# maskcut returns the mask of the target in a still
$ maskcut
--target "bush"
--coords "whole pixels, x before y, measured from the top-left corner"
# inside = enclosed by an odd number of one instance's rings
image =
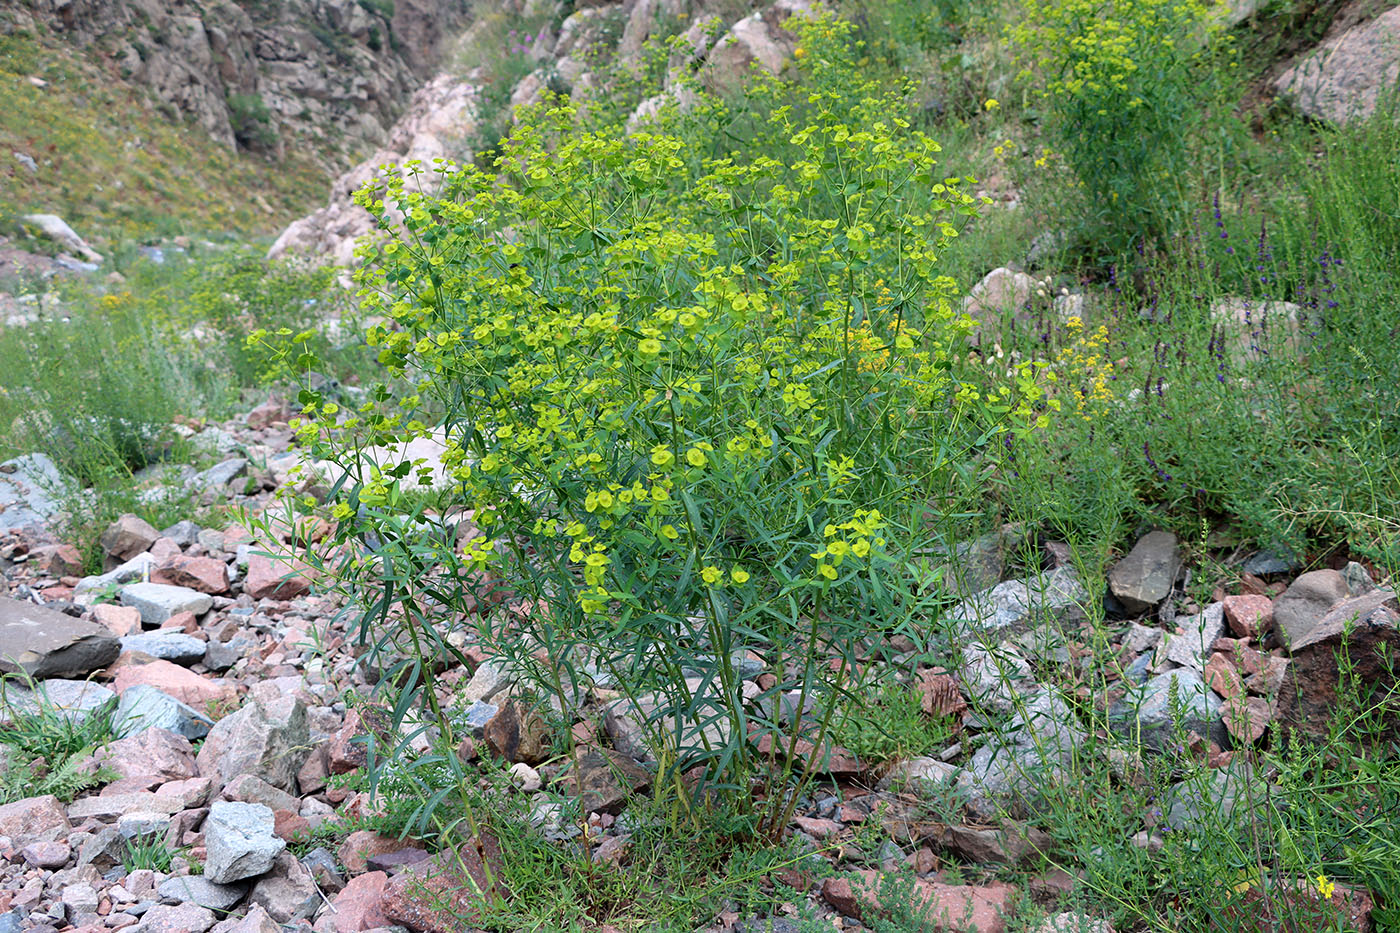
[[[259,94],[230,94],[227,99],[230,122],[237,142],[244,147],[260,150],[271,150],[277,143],[277,133],[271,112]]]
[[[713,139],[665,133],[628,135],[618,126],[580,132],[572,108],[544,110],[510,137],[495,173],[442,165],[443,194],[421,195],[414,165],[359,198],[393,237],[369,251],[361,280],[369,310],[392,321],[369,331],[382,362],[416,386],[406,398],[381,388],[353,415],[306,390],[304,440],[350,473],[330,503],[338,542],[353,548],[337,575],[369,611],[362,625],[410,657],[410,671],[393,680],[421,692],[439,726],[451,730],[429,679],[440,655],[456,655],[449,618],[474,606],[494,577],[516,594],[516,612],[486,615],[483,636],[570,719],[590,683],[609,683],[648,715],[643,729],[660,770],[656,791],[684,812],[721,786],[749,805],[762,833],[781,833],[797,796],[777,791],[750,796],[755,781],[809,780],[822,755],[802,764],[798,741],[829,749],[833,723],[863,678],[857,660],[873,631],[914,630],[920,607],[904,571],[926,536],[928,513],[967,489],[961,462],[1014,416],[1030,417],[1029,383],[995,385],[984,395],[957,377],[951,352],[972,323],[955,310],[937,261],[976,207],[959,180],[938,172],[935,143],[890,115],[890,98],[848,99],[849,87],[810,95],[803,123],[782,106],[771,115],[794,157],[705,157]],[[435,434],[447,445],[448,489],[428,498],[418,493],[429,472],[408,458],[370,467],[362,449]],[[740,664],[757,658],[778,684],[753,706],[741,699]],[[774,710],[784,691],[816,705],[814,714],[787,724]],[[772,771],[751,739],[769,737],[780,765]],[[470,531],[458,545],[456,525],[467,513]]]
[[[1035,82],[1050,116],[1051,127],[1085,199],[1089,232],[1110,256],[1136,244],[1162,239],[1183,217],[1196,145],[1217,135],[1212,124],[1224,69],[1218,67],[1231,50],[1218,3],[1213,0],[1114,0],[1106,5],[1095,0],[1027,0],[1025,16],[1008,30],[1025,66],[1022,79]]]

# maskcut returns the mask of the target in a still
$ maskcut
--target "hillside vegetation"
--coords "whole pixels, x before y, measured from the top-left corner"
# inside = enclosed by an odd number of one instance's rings
[[[1395,10],[1367,4],[1185,0],[837,0],[764,6],[641,0],[625,4],[480,4],[462,48],[477,94],[460,159],[366,168],[354,202],[372,222],[353,270],[332,270],[223,242],[139,250],[128,240],[167,230],[258,231],[296,206],[314,174],[191,149],[182,129],[143,127],[141,146],[99,147],[112,166],[71,185],[44,173],[0,210],[37,210],[39,194],[109,240],[122,275],[16,283],[0,355],[1,451],[47,453],[71,481],[59,533],[80,564],[43,594],[77,599],[119,557],[123,532],[194,515],[205,527],[241,522],[208,551],[230,595],[190,631],[259,625],[261,654],[218,685],[250,704],[213,727],[199,767],[238,746],[220,732],[304,689],[335,724],[300,751],[301,772],[261,758],[248,767],[301,797],[276,824],[295,857],[357,876],[327,907],[310,895],[275,921],[350,932],[396,923],[413,929],[937,932],[1400,930],[1400,608],[1392,589],[1400,569],[1400,110],[1393,75],[1340,102],[1310,85],[1309,49],[1342,63],[1384,55]],[[43,68],[39,44],[9,39],[0,145],[21,145],[44,122],[84,145],[126,104],[79,65]],[[219,880],[254,881],[249,918],[276,900],[266,882],[295,870],[224,871],[212,816],[200,835],[165,836],[164,865],[207,857]],[[188,479],[238,449],[262,463],[204,493]],[[280,559],[298,599],[256,567]]]

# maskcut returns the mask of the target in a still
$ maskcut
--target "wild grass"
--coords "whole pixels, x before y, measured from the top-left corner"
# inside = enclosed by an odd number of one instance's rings
[[[46,690],[43,684],[25,676],[0,681],[0,770],[0,804],[34,796],[51,794],[66,802],[83,790],[106,782],[112,776],[107,771],[92,766],[90,755],[114,737],[112,718],[117,703],[111,701],[99,708],[79,714],[71,714],[56,710],[45,702]],[[19,703],[12,700],[8,690],[16,687],[24,689],[26,698],[37,702]]]

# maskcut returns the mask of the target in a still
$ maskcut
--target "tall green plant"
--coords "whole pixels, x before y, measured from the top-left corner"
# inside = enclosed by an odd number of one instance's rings
[[[1229,44],[1219,0],[1028,0],[1024,17],[1007,30],[1025,67],[1021,78],[1035,87],[1048,111],[1051,126],[1086,203],[1089,232],[1112,255],[1132,245],[1162,239],[1182,217],[1199,142],[1219,137],[1211,125],[1223,78],[1230,73]]]
[[[441,196],[417,194],[416,165],[359,198],[393,237],[367,254],[362,293],[371,310],[393,321],[369,332],[386,366],[417,384],[408,398],[383,390],[349,418],[335,403],[306,391],[304,440],[348,472],[330,505],[351,556],[337,568],[340,581],[372,606],[364,625],[411,656],[409,683],[450,731],[429,678],[440,653],[456,653],[440,619],[469,607],[471,583],[491,573],[517,595],[519,612],[487,616],[485,638],[570,716],[589,683],[611,684],[639,714],[659,773],[657,788],[683,812],[720,787],[749,802],[760,832],[781,833],[797,797],[783,788],[821,770],[838,710],[862,677],[857,659],[871,630],[908,624],[913,606],[903,571],[930,509],[960,486],[959,462],[1012,414],[1030,415],[1029,381],[978,393],[956,376],[951,351],[971,323],[951,303],[953,285],[937,264],[976,203],[936,166],[937,144],[890,115],[891,100],[815,94],[809,121],[794,125],[786,108],[773,116],[797,157],[698,157],[707,139],[606,129],[579,133],[571,108],[553,108],[514,133],[495,173],[446,166]],[[427,469],[408,457],[369,464],[362,450],[435,433],[444,442],[449,488],[428,510],[415,492]],[[756,657],[778,684],[754,706],[742,699],[741,662]],[[778,714],[783,691],[814,712],[789,722]],[[457,542],[455,526],[465,512],[472,532]],[[702,774],[698,790],[681,777]]]

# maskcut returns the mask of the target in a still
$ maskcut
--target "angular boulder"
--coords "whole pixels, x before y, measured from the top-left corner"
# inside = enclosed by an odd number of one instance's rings
[[[1135,613],[1145,612],[1161,602],[1171,591],[1181,564],[1181,557],[1176,536],[1167,531],[1154,531],[1140,538],[1131,551],[1113,567],[1109,574],[1110,590],[1129,611]]]
[[[269,871],[287,844],[274,835],[274,813],[268,808],[258,804],[217,801],[212,804],[203,828],[207,852],[205,878],[219,884],[228,884],[261,875]]]
[[[1372,116],[1386,90],[1394,87],[1400,72],[1400,7],[1395,7],[1324,42],[1318,48],[1306,54],[1276,79],[1274,89],[1276,93],[1291,100],[1304,114],[1340,125]]]
[[[0,673],[22,673],[36,679],[57,678],[81,678],[112,663],[120,652],[119,642],[108,630],[91,622],[82,621],[52,610],[0,596]]]
[[[1331,720],[1339,710],[1341,659],[1344,651],[1365,705],[1395,689],[1395,668],[1386,660],[1400,652],[1400,602],[1393,591],[1378,588],[1368,594],[1343,600],[1290,646],[1291,658],[1278,699],[1278,723],[1317,740],[1326,737]],[[1390,736],[1400,736],[1400,721],[1393,716],[1388,719]]]
[[[200,749],[197,759],[199,774],[218,778],[221,784],[227,784],[240,774],[255,774],[276,788],[295,793],[297,773],[310,751],[310,736],[305,705],[296,696],[282,696],[272,700],[261,700],[255,696],[240,709],[217,722]]]

